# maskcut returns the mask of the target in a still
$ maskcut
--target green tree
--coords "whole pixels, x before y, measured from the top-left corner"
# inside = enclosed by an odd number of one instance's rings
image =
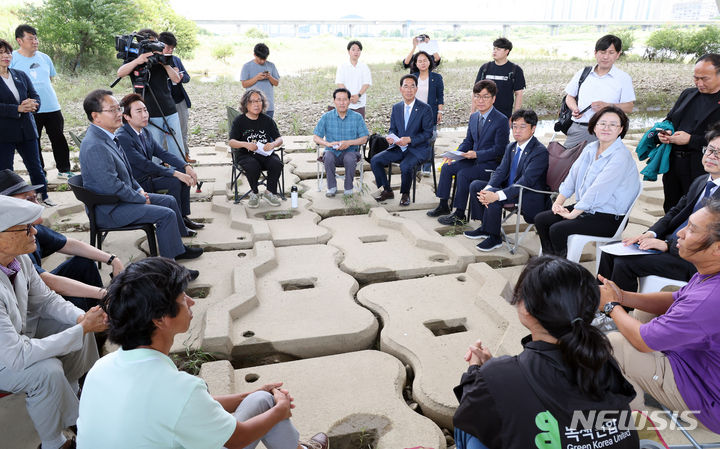
[[[135,0],[141,18],[140,22],[136,23],[135,31],[144,28],[150,28],[159,33],[163,31],[168,31],[173,32],[179,42],[175,51],[180,57],[190,57],[199,43],[197,37],[198,29],[195,22],[177,14],[172,8],[168,0]]]
[[[235,50],[232,44],[221,44],[212,49],[212,53],[213,57],[223,62],[223,63],[227,63],[227,58],[232,57]]]
[[[51,55],[58,65],[65,67],[74,73],[81,67],[104,68],[109,64],[114,53],[114,36],[129,28],[137,19],[137,11],[134,4],[126,0],[47,0],[39,5],[31,4],[21,11],[22,18],[37,28],[42,43],[43,51]]]
[[[720,28],[713,26],[707,26],[699,29],[689,35],[686,40],[686,53],[691,54],[698,58],[708,53],[717,53],[720,49]]]
[[[655,31],[650,35],[646,43],[648,48],[646,54],[649,59],[658,59],[662,61],[667,59],[674,60],[682,59],[685,54],[687,46],[687,33],[675,27],[671,28],[662,28]]]

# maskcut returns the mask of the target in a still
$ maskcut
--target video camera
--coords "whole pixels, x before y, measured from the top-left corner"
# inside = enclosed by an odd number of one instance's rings
[[[150,67],[154,64],[159,64],[170,65],[172,62],[172,55],[161,54],[166,44],[157,41],[148,39],[144,36],[133,32],[132,34],[115,36],[115,47],[118,52],[116,56],[125,63],[132,61],[142,54],[150,52],[159,52],[160,54],[156,53],[149,57],[147,63]]]

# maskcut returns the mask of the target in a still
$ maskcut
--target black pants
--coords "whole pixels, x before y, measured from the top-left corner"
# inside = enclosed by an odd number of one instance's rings
[[[538,213],[535,218],[535,224],[541,242],[543,254],[567,257],[567,240],[570,235],[575,234],[591,235],[602,237],[610,237],[614,235],[624,216],[619,216],[599,212],[594,214],[584,213],[572,220],[567,220],[555,214],[550,210]],[[567,210],[572,211],[574,206],[568,206]]]
[[[39,137],[37,142],[39,142],[43,128],[45,128],[51,144],[56,167],[59,172],[69,172],[71,168],[69,157],[69,148],[65,137],[63,133],[64,127],[64,118],[60,110],[51,112],[34,114],[37,129]],[[41,166],[46,167],[42,155],[42,151],[40,151]],[[41,148],[39,143],[37,147]]]
[[[626,256],[616,256],[602,252],[598,273],[615,282],[621,290],[636,292],[638,288],[638,278],[646,276],[653,275],[684,281],[688,281],[696,271],[696,267],[678,256],[669,253]]]
[[[682,151],[672,150],[670,157],[670,163],[668,172],[664,174],[662,179],[664,195],[664,199],[663,208],[666,213],[677,204],[681,197],[687,193],[693,180],[706,173],[702,164],[702,155],[700,151]]]
[[[103,286],[101,277],[95,262],[86,258],[78,256],[74,256],[51,271],[52,274],[65,277],[90,285],[100,288]],[[64,298],[85,311],[98,304],[98,300],[93,298],[85,298],[64,296]]]
[[[267,171],[267,190],[274,194],[278,194],[278,182],[282,173],[283,168],[283,164],[279,157],[275,154],[268,156],[258,155],[254,153],[248,155],[240,156],[238,163],[242,166],[246,173],[246,177],[251,188],[254,193],[258,194],[258,181],[262,170]]]

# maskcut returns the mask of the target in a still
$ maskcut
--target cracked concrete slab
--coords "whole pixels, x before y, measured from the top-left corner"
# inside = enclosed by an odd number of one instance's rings
[[[420,277],[432,274],[441,274],[465,271],[467,264],[472,262],[474,256],[465,248],[453,240],[444,240],[438,235],[429,233],[412,220],[390,213],[379,206],[370,210],[369,216],[356,216],[334,217],[322,221],[321,225],[331,230],[333,235],[328,244],[340,248],[345,257],[340,266],[342,270],[351,274],[360,282],[373,282]]]
[[[207,351],[219,353],[234,360],[271,354],[283,354],[296,358],[305,358],[369,348],[374,342],[378,325],[372,313],[356,304],[353,297],[358,287],[357,282],[349,275],[339,270],[338,264],[342,256],[338,250],[325,245],[312,245],[275,248],[270,241],[257,242],[252,251],[245,252],[245,257],[238,258],[242,253],[229,257],[222,253],[214,254],[210,263],[215,265],[219,259],[225,259],[222,277],[218,277],[212,269],[202,271],[198,282],[215,285],[219,282],[229,282],[232,287],[229,294],[213,304],[207,311],[202,336],[202,347]]]
[[[452,417],[458,404],[452,390],[468,366],[463,357],[469,344],[479,339],[488,347],[493,355],[516,354],[522,350],[520,339],[529,332],[519,322],[515,309],[502,296],[509,297],[511,291],[507,280],[486,264],[470,264],[464,273],[460,273],[367,285],[358,292],[358,301],[380,315],[384,324],[380,337],[380,349],[393,355],[412,366],[414,374],[413,397],[421,407],[423,414],[444,427],[452,428]]]
[[[211,394],[216,395],[251,391],[266,383],[282,381],[293,397],[296,407],[291,418],[300,433],[301,441],[308,439],[317,432],[325,432],[330,436],[330,447],[361,447],[347,444],[354,434],[356,445],[359,437],[370,442],[375,441],[376,445],[361,445],[381,449],[393,449],[419,447],[446,449],[445,438],[439,428],[429,419],[411,410],[403,400],[402,391],[406,378],[405,369],[397,359],[378,351],[360,351],[343,354],[235,370],[227,361],[207,363],[203,365],[200,375],[207,383]]]

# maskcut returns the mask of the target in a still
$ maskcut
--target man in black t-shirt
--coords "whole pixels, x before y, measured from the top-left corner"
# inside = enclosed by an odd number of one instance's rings
[[[720,121],[720,54],[710,53],[699,58],[694,68],[694,80],[696,87],[684,90],[665,119],[673,123],[674,133],[658,133],[659,142],[672,144],[669,169],[663,176],[664,203],[663,208],[666,213],[687,193],[693,180],[705,173],[702,163],[702,149],[707,143],[705,132],[714,124]]]
[[[485,79],[493,80],[497,87],[497,94],[494,106],[507,117],[511,116],[513,111],[521,109],[522,105],[523,90],[525,89],[525,80],[523,70],[517,65],[511,62],[507,59],[509,54],[512,49],[512,44],[507,38],[498,38],[493,43],[493,60],[481,66],[476,77],[475,83]]]
[[[168,87],[168,79],[176,84],[182,82],[182,77],[173,65],[155,63],[149,68],[150,74],[144,98],[150,117],[150,124],[147,128],[154,140],[167,150],[181,159],[186,160],[186,153],[182,148],[182,135],[180,121],[175,102]],[[121,66],[116,73],[119,78],[129,75],[133,83],[137,82],[135,72],[138,67],[147,63],[148,59],[153,53],[149,52],[143,54]],[[150,29],[142,29],[136,33],[152,41],[158,41],[158,34]]]

